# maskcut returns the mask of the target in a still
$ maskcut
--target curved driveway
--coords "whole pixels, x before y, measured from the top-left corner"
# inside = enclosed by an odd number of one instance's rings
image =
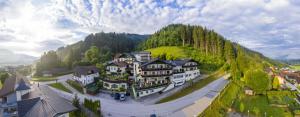
[[[100,99],[101,103],[101,108],[104,116],[119,117],[149,117],[150,115],[155,113],[157,116],[168,117],[178,117],[191,116],[191,114],[196,115],[196,116],[208,107],[213,100],[223,88],[227,85],[228,81],[225,77],[224,75],[224,77],[214,81],[206,86],[188,95],[173,101],[168,102],[160,104],[150,105],[146,105],[141,103],[135,102],[134,101],[129,103],[117,101],[112,99],[95,96],[85,95],[81,94],[77,94],[81,101],[85,98],[96,100]],[[73,99],[74,95],[57,90],[53,89],[63,97],[70,100]],[[195,107],[197,103],[197,108],[193,110],[190,109],[195,108]],[[198,103],[198,105],[197,102],[201,102],[200,104]],[[203,106],[201,107],[198,106]]]

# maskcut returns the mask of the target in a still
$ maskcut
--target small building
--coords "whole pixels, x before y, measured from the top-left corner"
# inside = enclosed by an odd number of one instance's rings
[[[142,51],[140,52],[136,52],[132,53],[134,56],[136,60],[137,61],[142,62],[146,62],[151,60],[151,52],[146,51]]]
[[[128,64],[132,64],[133,62],[134,60],[135,62],[135,58],[132,54],[128,53],[119,53],[114,56],[114,60],[112,61],[117,62],[126,62]]]
[[[61,97],[60,97],[50,89],[46,86],[42,87],[31,87],[27,80],[21,76],[17,75],[18,76],[13,76],[10,78],[6,79],[4,84],[0,91],[0,97],[1,101],[0,106],[0,110],[4,110],[1,113],[1,117],[68,117],[69,113],[77,109],[72,104],[72,103]]]
[[[61,67],[59,68],[55,68],[48,70],[42,71],[42,76],[45,77],[49,77],[65,74],[70,73],[70,70],[66,69],[68,68]]]
[[[250,95],[250,96],[254,95],[254,91],[251,89],[247,87],[245,89],[245,93],[246,95]]]
[[[101,79],[103,82],[103,88],[110,91],[118,91],[122,92],[127,91],[128,87],[128,81],[129,83],[128,76],[129,75],[109,75],[105,78]]]
[[[175,87],[176,86],[182,85],[185,81],[188,81],[194,79],[199,76],[200,76],[200,70],[198,68],[198,63],[195,61],[191,59],[185,59],[181,60],[167,61],[169,62],[175,66],[174,68],[173,66],[173,74],[171,78],[171,81],[175,83]]]
[[[95,78],[98,77],[99,77],[99,69],[95,66],[78,66],[74,68],[73,77],[74,80],[80,83],[84,86],[89,85],[87,84],[93,83]]]
[[[43,87],[34,87],[34,90],[30,92],[23,96],[22,95],[22,100],[17,102],[17,111],[18,117],[69,117],[69,113],[75,110],[77,110],[77,108],[73,106],[71,102],[61,97],[56,93],[46,86],[41,86]]]
[[[52,77],[53,75],[53,73],[51,71],[47,70],[45,71],[43,71],[42,74],[43,77]]]
[[[119,62],[112,62],[107,64],[106,67],[106,74],[116,74],[114,75],[119,74],[123,74],[127,72],[127,68],[129,67],[128,63],[127,63],[123,61]]]

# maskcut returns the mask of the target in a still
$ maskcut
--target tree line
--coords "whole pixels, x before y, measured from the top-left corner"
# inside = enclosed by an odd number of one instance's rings
[[[266,57],[259,53],[246,48],[236,43],[232,42],[228,40],[224,37],[213,30],[208,29],[204,27],[196,25],[171,24],[167,26],[156,32],[147,39],[142,42],[138,47],[138,49],[143,50],[154,48],[162,46],[178,46],[186,48],[192,48],[193,52],[189,56],[198,61],[201,65],[206,67],[203,69],[209,69],[209,67],[213,67],[212,71],[218,69],[222,67],[226,70],[230,71],[234,79],[238,79],[245,76],[243,75],[250,69],[257,69],[264,70],[267,66],[276,65],[282,65],[277,62]]]
[[[102,63],[108,60],[112,59],[112,56],[117,53],[128,52],[133,51],[140,42],[148,37],[148,35],[142,35],[122,33],[109,33],[99,32],[101,33],[92,34],[88,35],[84,40],[71,45],[67,45],[66,47],[61,47],[54,51],[49,51],[44,53],[36,64],[36,75],[40,76],[44,70],[50,70],[54,68],[62,68],[60,67],[71,69],[78,65],[86,65],[98,63]]]

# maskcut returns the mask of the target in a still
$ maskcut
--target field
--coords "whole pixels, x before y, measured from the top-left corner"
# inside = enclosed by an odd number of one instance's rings
[[[291,66],[292,69],[296,70],[300,70],[300,65],[295,65]]]
[[[165,46],[161,47],[145,50],[151,52],[152,56],[155,58],[160,58],[169,60],[184,59],[190,58],[195,60],[196,61],[201,65],[197,66],[201,69],[201,73],[209,74],[214,72],[221,68],[224,64],[224,61],[223,61],[219,58],[216,56],[203,53],[200,53],[199,50],[195,49],[191,47],[187,47],[169,46]]]
[[[222,76],[224,72],[220,71],[218,72],[217,72],[211,75],[204,79],[198,81],[194,83],[190,84],[191,85],[187,87],[169,96],[164,98],[157,102],[157,104],[162,103],[168,102],[174,100],[175,100],[182,97],[187,95],[197,90],[198,90],[212,82],[216,80]]]
[[[267,116],[271,116],[276,117],[276,116],[281,117],[291,117],[293,116],[290,110],[286,107],[280,107],[272,106],[272,105],[268,103],[268,97],[264,95],[250,96],[248,96],[242,95],[242,97],[241,99],[236,101],[234,105],[235,109],[239,110],[240,109],[240,105],[242,102],[245,107],[244,108],[244,114],[247,115],[248,110],[251,115],[259,116],[263,116],[266,114]]]
[[[185,52],[184,53],[184,49],[181,48],[176,46],[167,46],[163,47],[160,47],[147,50],[145,50],[151,52],[152,56],[156,58],[157,57],[163,56],[162,55],[166,57],[166,59],[170,60],[171,59],[186,58],[188,58]]]
[[[83,92],[83,88],[78,82],[71,80],[67,80],[66,82],[75,89],[79,92],[81,93],[85,93]]]
[[[53,83],[48,85],[50,86],[57,89],[70,93],[72,93],[72,91],[71,91],[63,85],[60,83]]]

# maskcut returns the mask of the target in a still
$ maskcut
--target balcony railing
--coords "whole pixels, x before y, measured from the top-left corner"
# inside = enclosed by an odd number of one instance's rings
[[[173,74],[171,73],[167,73],[169,74],[143,74],[140,76],[145,77],[156,77],[165,76],[169,76]]]
[[[181,67],[184,67],[182,68],[191,67],[198,67],[198,65],[186,65]]]
[[[174,68],[170,67],[167,67],[163,68],[142,68],[142,71],[152,71],[165,70],[172,70]]]

